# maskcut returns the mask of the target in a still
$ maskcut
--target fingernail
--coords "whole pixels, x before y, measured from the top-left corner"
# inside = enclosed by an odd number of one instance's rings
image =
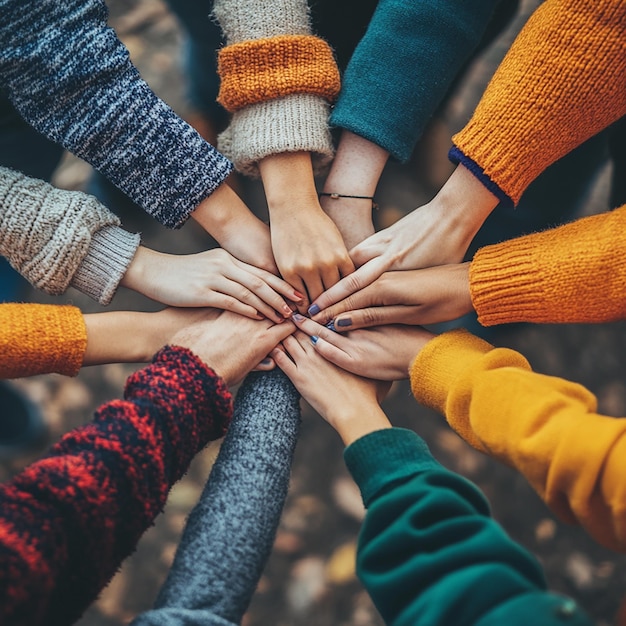
[[[272,359],[268,357],[264,359],[261,362],[262,365],[269,365],[271,363]]]
[[[318,342],[319,338],[318,336],[312,335],[314,336],[310,336],[310,338],[311,342],[315,345]]]
[[[296,312],[297,313],[293,313],[292,317],[295,321],[300,322],[304,321],[305,319],[306,318],[302,315]]]
[[[333,320],[332,320],[326,324],[326,327],[332,331],[335,332],[337,332]]]
[[[340,327],[347,327],[352,325],[352,323],[351,318],[341,318],[336,321],[336,325]]]
[[[293,292],[297,300],[303,300],[305,296],[299,292],[294,290],[294,292]]]
[[[308,312],[311,316],[318,314],[320,311],[320,307],[316,304],[314,304],[309,307]]]
[[[289,306],[285,304],[282,308],[282,311],[286,314],[284,315],[289,316],[292,314],[292,310]]]

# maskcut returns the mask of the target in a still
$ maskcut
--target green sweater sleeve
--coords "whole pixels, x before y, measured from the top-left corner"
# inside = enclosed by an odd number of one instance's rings
[[[377,144],[401,161],[407,161],[423,130],[457,74],[479,43],[498,0],[460,2],[456,0],[380,0],[365,35],[354,51],[342,80],[342,89],[330,119],[332,125],[346,129]]]
[[[572,600],[548,592],[540,565],[523,547],[511,540],[498,523],[491,518],[488,504],[480,490],[467,480],[443,468],[431,455],[425,443],[412,431],[395,428],[374,432],[358,440],[345,450],[345,461],[359,487],[368,510],[359,540],[357,559],[357,573],[385,621],[390,626],[467,624],[484,626],[497,624],[590,625],[590,621]]]

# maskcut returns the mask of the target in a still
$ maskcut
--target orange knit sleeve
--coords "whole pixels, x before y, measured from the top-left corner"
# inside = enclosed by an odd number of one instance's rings
[[[547,0],[533,14],[515,41],[487,88],[472,118],[465,128],[453,138],[452,160],[463,163],[503,200],[509,199],[516,205],[524,190],[543,170],[586,140],[626,114],[626,3],[622,0]]]
[[[483,326],[514,322],[555,323],[596,323],[626,319],[626,264],[623,259],[626,248],[626,205],[613,211],[584,218],[544,232],[529,235],[482,248],[476,254],[470,266],[470,289],[473,305]]]
[[[81,311],[73,306],[9,303],[0,305],[0,378],[14,378],[52,372],[76,376],[82,364],[87,342],[87,334]]]
[[[269,38],[245,41],[224,47],[220,50],[218,58],[218,70],[221,82],[218,100],[229,112],[237,111],[249,105],[298,93],[303,93],[320,96],[330,101],[334,100],[339,92],[340,84],[339,72],[330,47],[323,39],[309,35],[283,35]]]

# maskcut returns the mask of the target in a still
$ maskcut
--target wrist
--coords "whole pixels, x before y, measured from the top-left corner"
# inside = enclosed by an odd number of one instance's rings
[[[337,432],[341,438],[346,447],[358,439],[372,432],[387,428],[391,428],[391,424],[385,414],[377,403],[368,403],[367,406],[360,406],[354,405],[343,411],[340,407],[334,410],[328,417],[328,422]]]
[[[244,202],[227,183],[223,183],[209,196],[201,202],[191,215],[221,246],[223,239],[227,238],[227,234],[235,223],[242,219],[248,218],[252,215]]]

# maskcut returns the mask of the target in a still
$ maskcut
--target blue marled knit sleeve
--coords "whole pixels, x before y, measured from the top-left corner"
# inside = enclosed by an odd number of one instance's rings
[[[108,14],[105,4],[100,0],[0,0],[0,85],[24,119],[40,132],[94,166],[161,223],[170,228],[180,227],[195,208],[223,182],[232,169],[231,163],[157,97],[142,79],[130,60],[126,49],[106,22]]]
[[[401,161],[408,160],[418,139],[461,68],[479,43],[495,7],[500,0],[380,0],[365,35],[352,56],[342,80],[342,90],[330,119],[331,125],[346,129],[377,144]]]

